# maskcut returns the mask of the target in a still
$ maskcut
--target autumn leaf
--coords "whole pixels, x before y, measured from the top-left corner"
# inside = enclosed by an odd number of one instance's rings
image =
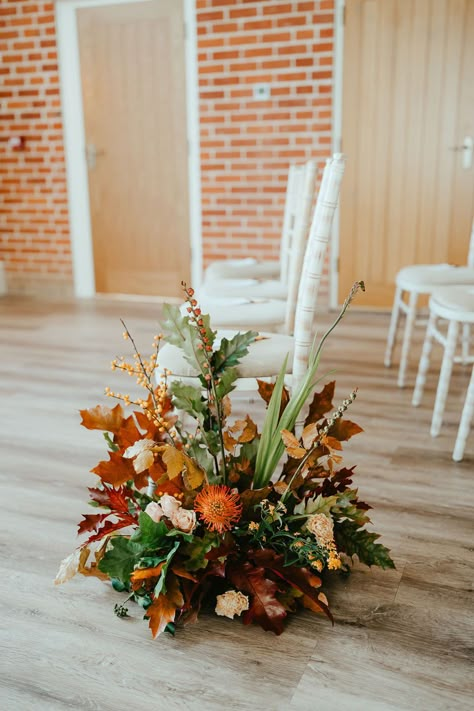
[[[363,432],[363,430],[360,426],[353,422],[349,420],[341,419],[337,419],[328,431],[332,438],[334,438],[340,442],[349,440],[353,436],[359,433]]]
[[[166,594],[161,593],[147,609],[145,617],[149,619],[149,626],[152,632],[154,639],[165,630],[167,625],[175,620],[176,611],[184,605],[184,600],[177,579],[173,576],[169,576],[167,583],[167,590]]]
[[[98,529],[96,534],[87,539],[86,544],[99,540],[105,536],[107,536],[116,531],[128,526],[132,525],[136,525],[136,520],[133,516],[129,515],[122,514],[120,520],[116,521],[106,520],[101,528]]]
[[[115,433],[119,431],[122,425],[124,417],[124,412],[121,405],[117,404],[113,409],[106,406],[98,405],[94,408],[87,409],[79,411],[82,417],[81,425],[91,430],[95,429]]]
[[[184,454],[184,459],[185,469],[182,473],[182,478],[186,488],[190,490],[197,489],[203,482],[205,478],[205,471],[191,458]]]
[[[261,489],[245,489],[240,495],[243,506],[243,516],[251,516],[255,507],[263,500],[267,498],[272,491],[272,487],[268,486]],[[286,483],[285,485],[284,484],[286,490]]]
[[[313,602],[313,610],[325,613],[331,621],[334,621],[327,605],[325,605],[322,599],[318,598],[319,592],[322,582],[320,577],[316,575],[308,568],[296,566],[285,566],[283,554],[276,554],[272,549],[261,549],[261,550],[250,552],[249,555],[256,563],[271,571],[301,592],[305,596]]]
[[[302,434],[302,439],[303,445],[306,450],[309,450],[318,436],[318,428],[317,423],[311,423],[304,428]]]
[[[97,474],[103,482],[110,483],[112,486],[117,487],[125,483],[126,481],[135,479],[135,472],[132,461],[123,457],[119,452],[109,452],[109,461],[102,461],[90,472]]]
[[[130,579],[132,586],[133,590],[138,590],[142,585],[146,581],[156,578],[158,578],[161,574],[162,569],[165,563],[165,560],[158,565],[150,568],[137,569],[131,574]]]
[[[247,414],[245,420],[237,420],[228,430],[223,433],[224,444],[227,451],[232,452],[237,445],[238,444],[245,444],[253,441],[257,435],[257,426]]]
[[[61,561],[59,569],[54,582],[55,585],[65,583],[77,574],[81,557],[85,555],[82,549],[78,549]],[[89,548],[87,550],[86,560],[89,554]]]
[[[108,542],[106,540],[103,545],[94,553],[95,561],[88,566],[86,565],[89,557],[89,548],[86,546],[82,548],[77,572],[85,576],[91,576],[96,577],[102,580],[109,580],[109,576],[98,569],[98,564],[105,554],[105,550]]]
[[[286,451],[291,458],[298,459],[302,459],[306,454],[306,450],[302,447],[297,439],[294,434],[285,429],[281,430],[281,435]]]
[[[323,416],[333,408],[333,402],[335,386],[335,381],[332,381],[324,386],[323,390],[319,393],[315,394],[309,407],[309,411],[305,421],[305,426],[306,426],[314,422],[318,422]]]
[[[267,405],[267,407],[269,403],[276,383],[269,383],[263,380],[257,379],[258,391],[260,395]],[[287,405],[290,399],[289,395],[289,391],[284,387],[283,388],[281,398],[281,404],[280,409],[279,416],[280,418]]]
[[[172,446],[166,446],[161,453],[162,460],[166,466],[169,479],[174,479],[181,473],[184,467],[184,453]]]
[[[78,535],[87,532],[96,531],[98,526],[110,513],[106,513],[104,514],[87,514],[83,515],[83,519],[78,525]]]
[[[265,571],[263,567],[256,568],[248,561],[240,565],[231,566],[228,571],[228,577],[238,590],[250,595],[250,606],[243,616],[243,624],[249,624],[254,621],[260,625],[264,630],[271,631],[278,635],[284,631],[284,621],[287,615],[285,608],[276,596],[278,592],[278,586],[276,582],[265,577]]]
[[[144,437],[138,428],[133,414],[126,419],[124,420],[122,425],[116,434],[114,441],[119,445],[121,449],[125,449],[135,444],[139,440]]]

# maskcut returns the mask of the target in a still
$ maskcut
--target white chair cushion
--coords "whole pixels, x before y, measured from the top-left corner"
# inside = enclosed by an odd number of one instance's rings
[[[287,286],[280,281],[276,280],[267,280],[259,281],[255,279],[212,279],[206,282],[199,290],[199,297],[224,297],[243,296],[249,299],[256,298],[279,299],[284,300],[287,298],[288,290]]]
[[[277,376],[282,366],[285,356],[289,354],[286,373],[291,374],[293,362],[294,344],[293,337],[280,334],[262,333],[263,340],[258,340],[250,345],[248,355],[243,358],[238,368],[239,378],[265,378]],[[159,356],[159,370],[166,368],[172,372],[171,381],[173,375],[179,378],[196,377],[198,373],[188,364],[179,348],[167,344],[160,349]],[[234,333],[218,331],[218,339],[224,337],[231,338]]]
[[[278,278],[280,274],[280,261],[258,261],[252,258],[236,260],[228,259],[214,262],[206,269],[205,281],[211,281],[214,279],[238,279],[242,278],[261,279],[267,279]]]
[[[432,265],[414,265],[403,268],[398,272],[396,279],[396,284],[404,290],[422,293],[431,293],[435,287],[452,284],[465,284],[474,283],[474,268],[462,266],[458,267],[447,264],[434,264]]]
[[[474,323],[474,285],[470,286],[449,286],[436,288],[430,299],[430,307],[439,317],[461,322]]]
[[[280,327],[284,324],[286,315],[286,305],[284,301],[269,300],[255,301],[247,301],[242,298],[234,297],[228,299],[208,298],[202,297],[199,302],[202,312],[210,315],[211,323],[214,327],[229,328],[237,330],[273,330]]]

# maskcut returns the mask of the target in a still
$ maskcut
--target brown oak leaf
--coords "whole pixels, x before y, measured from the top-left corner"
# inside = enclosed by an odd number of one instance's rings
[[[349,440],[353,436],[364,431],[361,427],[355,423],[349,420],[343,419],[338,419],[331,427],[329,431],[330,436],[340,442]]]
[[[306,454],[305,448],[301,446],[297,438],[289,431],[284,428],[281,432],[281,435],[286,451],[291,458],[298,459],[302,459]]]
[[[276,383],[269,383],[262,380],[257,379],[258,389],[259,394],[268,406]],[[287,405],[290,399],[289,395],[289,391],[284,387],[282,391],[281,402],[279,417],[281,416]]]
[[[320,392],[315,394],[309,407],[309,411],[304,424],[306,426],[314,422],[318,422],[323,416],[333,408],[333,402],[335,386],[335,381],[332,381],[324,386],[323,390]]]

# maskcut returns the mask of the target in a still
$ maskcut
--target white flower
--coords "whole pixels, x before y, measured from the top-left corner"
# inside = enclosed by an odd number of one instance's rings
[[[161,519],[163,515],[163,511],[161,507],[158,503],[154,502],[150,502],[145,509],[145,513],[155,522],[158,523]]]
[[[176,511],[182,506],[181,502],[174,497],[168,494],[163,494],[159,502],[165,516],[171,518],[172,514]]]
[[[186,533],[191,533],[196,526],[196,514],[194,510],[188,510],[183,508],[179,508],[172,513],[170,518],[172,523],[174,527]]]
[[[306,523],[306,526],[311,533],[315,536],[320,544],[325,547],[329,547],[334,541],[333,524],[333,520],[324,514],[320,513],[309,517]]]
[[[136,473],[141,473],[154,464],[154,455],[152,449],[157,445],[152,439],[140,439],[131,446],[126,449],[123,455],[124,458],[134,458],[133,465]]]
[[[249,598],[241,592],[232,590],[217,596],[217,602],[215,610],[216,614],[220,616],[225,616],[231,619],[233,619],[235,615],[241,615],[242,612],[249,609]]]

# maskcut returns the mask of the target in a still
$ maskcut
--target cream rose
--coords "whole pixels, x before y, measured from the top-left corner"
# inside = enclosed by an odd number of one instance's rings
[[[161,507],[158,503],[154,502],[150,502],[145,509],[145,513],[155,522],[158,523],[161,519],[163,515],[163,511]]]
[[[168,494],[164,494],[160,499],[159,503],[163,511],[163,514],[169,518],[171,518],[174,512],[175,512],[182,506],[181,502],[174,497]]]
[[[216,614],[220,616],[225,616],[231,619],[233,619],[235,615],[241,615],[242,612],[249,609],[249,601],[248,597],[239,591],[232,591],[232,590],[217,596],[216,600],[217,602],[215,610]]]
[[[321,545],[327,547],[333,543],[334,538],[333,527],[333,523],[332,519],[324,514],[320,513],[308,518],[306,524],[307,529],[315,536]]]
[[[196,526],[196,515],[195,511],[182,508],[178,508],[177,510],[172,513],[170,518],[172,523],[174,527],[186,533],[191,533]]]

